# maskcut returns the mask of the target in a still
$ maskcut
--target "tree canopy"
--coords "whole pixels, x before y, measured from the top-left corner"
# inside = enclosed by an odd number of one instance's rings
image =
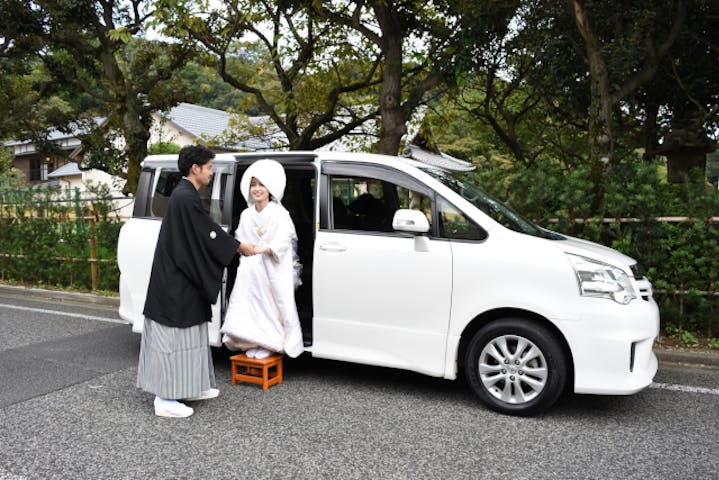
[[[411,122],[422,111],[443,145],[477,163],[498,157],[524,168],[558,168],[561,173],[586,165],[591,171],[592,211],[601,212],[610,171],[640,150],[646,161],[666,155],[670,180],[679,180],[693,167],[702,168],[707,154],[715,149],[719,124],[719,19],[710,0],[637,1],[630,4],[616,0],[512,0],[504,3],[487,0],[338,0],[333,2],[248,0],[163,0],[53,1],[0,0],[0,110],[0,135],[40,139],[47,127],[64,128],[72,121],[106,116],[105,130],[84,137],[86,164],[127,177],[129,191],[134,190],[140,160],[146,154],[151,113],[185,100],[237,113],[234,135],[248,131],[247,115],[263,115],[269,120],[261,125],[285,149],[315,149],[359,133],[373,135],[376,152],[398,154]],[[144,37],[150,27],[162,34],[152,41]],[[124,144],[112,141],[114,133]]]
[[[132,1],[114,0],[100,2],[67,0],[26,2],[22,0],[4,0],[0,5],[0,16],[3,20],[4,44],[2,52],[8,62],[22,61],[41,64],[52,87],[38,92],[41,97],[52,95],[54,89],[62,89],[62,96],[72,107],[75,118],[66,117],[64,125],[54,125],[67,128],[67,121],[77,123],[95,116],[108,117],[101,131],[85,135],[83,141],[86,151],[87,166],[97,167],[127,179],[126,191],[134,193],[139,175],[139,164],[146,154],[152,112],[169,107],[182,98],[181,91],[170,85],[175,75],[191,56],[192,51],[181,44],[172,44],[135,38],[143,33],[152,14],[151,6],[141,0]],[[121,131],[124,145],[120,147],[107,132]],[[18,102],[20,108],[31,106],[31,95]],[[86,126],[94,128],[94,124],[88,121]],[[78,98],[86,99],[86,103],[79,102]]]
[[[378,57],[365,49],[366,45],[353,43],[338,26],[327,21],[302,2],[231,1],[219,2],[209,7],[202,1],[190,0],[179,2],[160,3],[158,15],[165,27],[164,33],[183,42],[200,42],[205,64],[214,67],[223,80],[233,88],[246,94],[242,103],[230,107],[242,114],[251,109],[258,110],[270,118],[274,126],[286,140],[285,147],[294,150],[319,148],[349,134],[375,116],[376,108],[364,99],[368,91],[380,83],[376,73]]]

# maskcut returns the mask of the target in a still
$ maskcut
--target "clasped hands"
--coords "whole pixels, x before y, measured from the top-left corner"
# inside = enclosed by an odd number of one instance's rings
[[[258,246],[253,244],[242,242],[238,248],[239,253],[244,256],[250,256],[260,254],[271,254],[271,249],[266,246]]]

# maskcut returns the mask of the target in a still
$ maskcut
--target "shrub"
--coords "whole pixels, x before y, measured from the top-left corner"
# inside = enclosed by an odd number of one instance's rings
[[[67,198],[58,190],[0,190],[0,280],[50,287],[78,289],[87,291],[95,289],[117,291],[119,278],[119,271],[116,264],[117,240],[122,223],[109,219],[108,212],[112,209],[109,193],[98,187],[94,195],[87,199]],[[90,246],[94,243],[98,274],[93,285],[90,262],[93,253]],[[94,242],[90,241],[94,233]]]

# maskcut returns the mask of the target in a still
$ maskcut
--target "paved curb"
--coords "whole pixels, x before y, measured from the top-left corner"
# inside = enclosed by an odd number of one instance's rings
[[[697,351],[699,352],[660,347],[653,349],[660,363],[686,364],[719,367],[719,350],[715,351]]]
[[[0,284],[0,293],[4,293],[12,295],[22,295],[38,299],[54,301],[70,301],[115,307],[119,307],[119,297],[108,297],[87,293],[50,290],[10,285],[4,285]]]
[[[119,305],[119,297],[110,297],[102,296],[86,293],[59,291],[0,284],[0,293],[4,293],[16,295],[25,295],[46,300],[83,302],[91,304],[108,306],[117,308]],[[719,351],[704,351],[698,352],[662,347],[657,347],[653,350],[657,356],[660,363],[685,364],[719,367]]]

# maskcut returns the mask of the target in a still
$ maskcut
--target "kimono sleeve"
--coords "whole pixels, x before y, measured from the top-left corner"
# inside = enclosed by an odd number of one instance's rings
[[[278,262],[286,255],[293,253],[293,242],[296,242],[296,235],[294,225],[288,212],[283,209],[278,212],[279,217],[277,223],[277,227],[272,239],[267,245],[271,249],[273,261]]]
[[[215,303],[220,289],[223,270],[233,259],[240,243],[214,222],[200,205],[199,199],[182,203],[173,234],[174,238],[184,238],[186,242],[173,242],[175,249],[173,257],[177,266],[202,294],[209,304]]]

